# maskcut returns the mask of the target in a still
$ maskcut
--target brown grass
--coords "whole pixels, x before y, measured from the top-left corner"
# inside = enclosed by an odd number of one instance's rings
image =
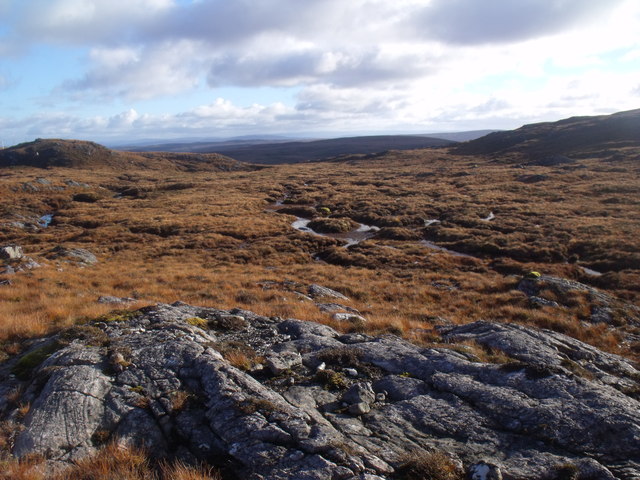
[[[438,451],[433,452],[419,451],[415,451],[406,454],[401,458],[396,473],[397,478],[401,480],[463,480],[464,474],[447,455]]]
[[[242,307],[270,316],[294,317],[323,322],[342,331],[360,329],[370,333],[394,332],[414,340],[435,325],[440,317],[457,324],[481,319],[528,324],[561,331],[612,351],[620,352],[615,333],[584,328],[580,322],[588,317],[592,302],[585,294],[544,291],[541,296],[562,304],[563,308],[534,308],[516,288],[518,275],[534,270],[591,283],[633,302],[640,298],[639,271],[634,263],[638,248],[637,166],[623,159],[615,168],[597,159],[579,160],[582,168],[528,167],[526,173],[546,175],[549,180],[532,184],[517,181],[523,171],[501,163],[450,155],[444,150],[392,153],[374,158],[284,166],[245,172],[181,172],[174,170],[132,170],[126,174],[74,169],[37,170],[22,168],[6,170],[0,188],[0,235],[4,244],[17,243],[45,267],[12,276],[12,285],[0,287],[0,358],[17,354],[23,338],[42,335],[106,313],[115,307],[96,303],[100,294],[140,299],[129,309],[157,302],[182,301],[221,308]],[[380,236],[344,250],[337,240],[296,232],[289,226],[293,218],[265,208],[287,192],[289,208],[329,209],[331,220],[347,218],[385,228]],[[345,293],[351,300],[344,303],[361,311],[369,322],[358,326],[339,323],[290,289],[263,289],[260,282],[292,280],[304,286],[315,282]],[[93,251],[101,262],[87,268],[46,257],[57,244]],[[55,190],[23,191],[22,185],[44,175],[57,187],[69,178],[91,185]],[[19,229],[8,223],[55,212],[53,224],[44,230]],[[469,253],[477,258],[456,257],[421,245],[414,238],[429,238],[448,248]],[[590,277],[568,260],[611,271],[602,277]],[[95,202],[73,201],[78,192],[95,197]],[[424,228],[424,221],[436,218],[442,221]],[[491,210],[496,219],[483,221]],[[327,262],[314,261],[317,254]]]
[[[451,155],[445,150],[386,153],[375,158],[353,157],[343,162],[302,164],[251,171],[182,171],[178,168],[129,169],[126,174],[107,170],[11,168],[0,171],[0,245],[18,244],[43,267],[3,277],[13,283],[0,286],[0,362],[23,352],[25,339],[57,332],[98,317],[105,321],[126,319],[128,310],[159,302],[181,301],[224,309],[243,307],[267,316],[291,317],[320,322],[342,331],[397,334],[417,343],[445,347],[435,327],[442,323],[463,324],[478,320],[512,322],[559,331],[609,351],[640,359],[640,347],[621,341],[639,315],[622,301],[612,301],[616,329],[603,325],[586,326],[597,299],[584,292],[563,293],[547,287],[539,295],[561,307],[535,306],[517,288],[520,277],[531,270],[588,283],[637,306],[640,299],[640,228],[637,151],[625,151],[615,165],[596,158],[580,159],[576,168],[538,167],[514,168],[512,164]],[[0,461],[0,480],[101,479],[203,480],[220,478],[213,472],[180,464],[154,464],[142,452],[108,443],[100,454],[51,477],[39,458]],[[383,228],[378,236],[345,250],[339,240],[294,231],[291,216],[267,207],[286,196],[287,213],[321,218],[323,225],[343,230],[352,220]],[[367,321],[358,324],[336,321],[303,296],[313,282],[337,290],[350,298],[336,302],[360,311]],[[457,478],[458,472],[444,455],[423,453],[403,460],[406,478]],[[234,366],[248,371],[264,360],[244,345],[226,343],[215,345]],[[90,250],[100,261],[92,267],[50,257],[56,245]],[[471,342],[458,347],[483,362],[506,363],[509,358]],[[0,424],[0,450],[9,450],[17,425]],[[103,294],[137,299],[127,307],[96,302]],[[345,379],[327,369],[322,380],[328,388],[343,388]],[[174,412],[188,407],[189,392],[176,392],[171,401]],[[473,257],[454,256],[419,243],[422,238]],[[100,343],[87,329],[72,329],[65,334]],[[355,352],[332,352],[339,361],[359,363]],[[38,217],[54,212],[54,220],[49,228],[35,227]],[[522,174],[545,175],[543,182],[525,184],[517,178]],[[54,188],[28,189],[38,177],[46,177]],[[585,273],[580,264],[606,273],[598,278]],[[89,188],[65,186],[67,178],[88,184]],[[220,330],[243,325],[208,324]],[[145,408],[150,400],[141,391],[140,406]],[[570,366],[577,375],[586,375],[577,366]],[[425,227],[429,218],[441,221]],[[19,407],[26,416],[29,405]],[[484,221],[490,211],[495,219]],[[105,433],[99,443],[110,440]]]
[[[151,461],[145,451],[130,447],[126,447],[113,442],[107,445],[94,456],[76,461],[73,465],[65,469],[52,472],[44,462],[42,458],[37,456],[25,458],[21,460],[10,460],[0,461],[0,480],[150,480],[221,480],[221,476],[213,467],[205,466],[189,466],[179,461],[175,462],[168,462],[164,461],[157,464]]]

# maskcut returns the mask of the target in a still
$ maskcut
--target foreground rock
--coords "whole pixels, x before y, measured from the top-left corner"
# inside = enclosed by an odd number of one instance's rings
[[[0,247],[0,259],[7,260],[19,260],[24,256],[22,247],[15,245],[8,245]]]
[[[262,317],[243,310],[226,311],[174,304],[146,308],[130,314],[116,314],[35,343],[28,352],[0,365],[0,418],[14,430],[13,454],[20,457],[38,452],[57,462],[69,462],[94,452],[107,440],[146,445],[154,455],[211,462],[241,479],[393,479],[410,452],[444,452],[477,479],[499,471],[504,479],[551,479],[558,478],[631,479],[640,478],[640,431],[639,372],[625,360],[556,333],[484,322],[442,329],[450,347],[462,339],[504,351],[513,361],[501,364],[481,363],[469,348],[423,348],[391,335],[375,338],[360,334],[340,335],[329,327],[309,322]],[[21,420],[18,405],[31,404],[30,412]],[[562,477],[569,471],[578,476]]]
[[[55,260],[60,260],[86,266],[97,264],[98,260],[95,255],[86,249],[78,248],[69,248],[59,245],[52,250],[48,255],[48,258]]]

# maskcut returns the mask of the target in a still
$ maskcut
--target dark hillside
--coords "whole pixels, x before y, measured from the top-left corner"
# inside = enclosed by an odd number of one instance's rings
[[[31,166],[40,168],[59,167],[69,167],[114,166],[124,161],[124,155],[110,150],[103,146],[93,142],[74,140],[44,139],[36,139],[35,141],[16,145],[0,151],[0,166]]]
[[[455,148],[455,153],[467,155],[508,153],[515,152],[533,156],[556,154],[571,154],[576,155],[632,146],[640,146],[640,109],[602,116],[574,117],[555,122],[549,122],[526,125],[516,130],[492,133],[481,138],[464,143]]]
[[[452,141],[429,137],[402,135],[391,135],[387,136],[375,136],[353,137],[302,142],[270,143],[270,144],[217,147],[215,151],[243,162],[263,164],[284,164],[318,160],[342,155],[375,153],[388,150],[407,150],[423,148],[443,147],[453,145]],[[213,151],[205,148],[201,153]]]

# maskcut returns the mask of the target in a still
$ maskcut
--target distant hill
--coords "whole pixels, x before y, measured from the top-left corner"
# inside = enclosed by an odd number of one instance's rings
[[[464,142],[476,139],[487,135],[491,133],[497,132],[497,130],[471,130],[473,131],[451,132],[439,132],[427,134],[423,135],[425,136],[458,142]]]
[[[237,144],[223,143],[195,144],[182,144],[182,148],[187,148],[191,152],[215,152],[229,156],[239,161],[257,164],[275,164],[294,163],[319,160],[343,155],[356,154],[369,154],[389,150],[402,150],[451,146],[456,142],[448,140],[418,135],[382,135],[380,136],[366,136],[306,141],[297,141],[261,143],[248,143],[244,142]],[[156,145],[161,149],[165,150],[168,145]],[[143,151],[147,148],[141,148],[137,151]],[[175,144],[170,148],[176,148]]]
[[[479,154],[492,154],[516,152],[531,156],[562,154],[564,155],[573,154],[578,155],[616,148],[632,146],[640,146],[640,108],[610,115],[596,116],[573,117],[555,122],[549,122],[526,125],[516,130],[495,132],[480,138],[461,144],[454,149],[455,153],[472,155]]]
[[[77,140],[47,139],[37,139],[32,142],[24,143],[0,150],[0,167],[23,166],[29,166],[41,168],[64,167],[68,168],[119,169],[131,168],[166,169],[194,171],[218,171],[245,170],[251,168],[232,159],[219,154],[194,154],[186,153],[154,152],[136,153],[115,151],[93,142]]]
[[[183,140],[177,139],[170,142],[142,142],[113,146],[114,150],[137,152],[148,152],[152,151],[173,152],[189,153],[200,152],[216,152],[219,148],[224,147],[252,146],[254,145],[301,141],[308,141],[307,139],[273,136],[244,136],[225,139],[199,140]]]

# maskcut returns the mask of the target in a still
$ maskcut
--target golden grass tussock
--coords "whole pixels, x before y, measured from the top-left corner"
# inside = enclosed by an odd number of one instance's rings
[[[112,441],[93,456],[75,461],[73,465],[66,468],[53,470],[45,463],[43,458],[37,456],[29,457],[18,460],[0,460],[0,480],[151,480],[221,480],[221,476],[213,467],[201,465],[191,466],[179,461],[165,461],[157,462],[151,459],[144,450],[122,445]]]

